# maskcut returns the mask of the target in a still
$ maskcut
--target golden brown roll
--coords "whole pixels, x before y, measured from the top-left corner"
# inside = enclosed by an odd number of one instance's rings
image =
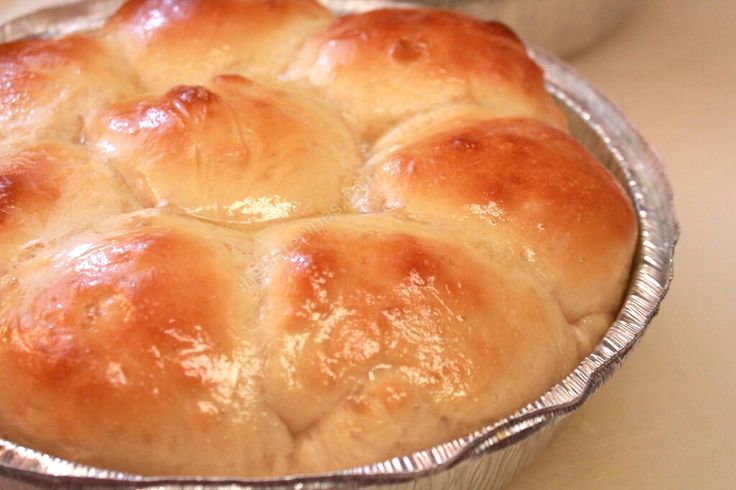
[[[388,152],[380,153],[369,162],[363,182],[354,189],[354,203],[360,210],[375,212],[390,209],[402,210],[421,219],[439,218],[443,223],[437,226],[458,228],[469,235],[466,240],[482,240],[496,252],[516,257],[518,267],[535,271],[558,299],[570,323],[583,322],[583,338],[587,346],[596,343],[614,316],[627,282],[637,227],[634,211],[621,185],[580,145],[564,133],[535,120],[498,118],[471,123],[422,137]]]
[[[503,258],[486,257],[471,248],[443,237],[443,230],[377,216],[345,216],[313,229],[299,222],[273,227],[258,241],[269,260],[262,320],[268,341],[265,353],[264,395],[295,436],[295,471],[324,471],[385,459],[453,439],[511,412],[542,393],[572,369],[578,360],[573,330],[566,323],[555,299]]]
[[[56,40],[27,40],[0,45],[0,142],[17,141],[52,137],[73,141],[79,140],[84,123],[92,111],[111,102],[134,94],[137,89],[134,75],[128,71],[124,62],[98,38],[75,35]]]
[[[42,241],[75,229],[85,228],[99,219],[140,208],[121,179],[117,178],[112,172],[83,149],[72,144],[47,142],[26,147],[16,148],[0,155],[0,272],[4,272],[12,258],[28,243],[31,247],[42,245]]]
[[[506,28],[443,11],[386,9],[336,20],[313,0],[129,0],[97,33],[0,45],[0,271],[0,438],[81,463],[144,475],[265,476],[316,472],[374,463],[463,436],[526,406],[566,376],[593,347],[615,316],[626,285],[637,233],[635,213],[623,189],[595,158],[565,133],[565,118],[544,89],[542,74],[517,37]]]
[[[257,355],[263,334],[256,330],[257,295],[245,280],[252,244],[246,235],[231,236],[231,232],[192,220],[153,212],[118,217],[48,247],[4,277],[0,285],[0,373],[0,430],[3,436],[75,461],[148,474],[266,474],[287,472],[292,439],[279,417],[260,401],[257,379],[261,361]]]
[[[288,78],[307,81],[321,89],[325,97],[338,103],[351,126],[370,142],[398,120],[451,103],[470,102],[479,106],[490,116],[530,116],[564,128],[564,118],[544,89],[541,70],[529,59],[522,43],[509,29],[499,23],[479,21],[450,12],[424,9],[384,9],[340,18],[327,29],[309,38],[288,71]]]
[[[304,94],[259,85],[238,76],[217,76],[208,86],[178,86],[161,96],[150,96],[117,103],[102,111],[90,128],[89,139],[131,183],[140,199],[149,205],[167,203],[181,207],[196,216],[234,224],[250,224],[339,210],[342,188],[361,162],[354,139],[338,117]]]
[[[238,73],[250,77],[272,79],[278,76],[288,63],[290,58],[305,38],[328,24],[333,19],[329,12],[313,0],[128,0],[109,21],[105,29],[108,35],[126,54],[137,69],[144,84],[151,89],[161,91],[179,84],[199,84],[207,82],[212,76],[222,73]]]

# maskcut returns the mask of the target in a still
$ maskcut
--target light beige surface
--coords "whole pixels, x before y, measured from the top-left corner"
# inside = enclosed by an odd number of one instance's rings
[[[564,426],[545,454],[512,485],[511,489],[586,488],[732,488],[736,473],[736,383],[731,375],[736,369],[736,356],[732,351],[736,338],[734,289],[736,285],[736,260],[732,252],[736,243],[736,157],[736,2],[732,0],[648,0],[640,5],[626,24],[605,41],[574,59],[572,64],[618,104],[665,159],[676,191],[676,204],[683,231],[676,258],[676,279],[661,312],[638,348],[617,375]],[[53,0],[0,0],[0,22]]]
[[[614,378],[566,423],[544,455],[517,479],[510,489],[655,489],[733,489],[736,476],[736,384],[732,375],[736,369],[735,293],[736,185],[736,1],[714,1],[662,0],[643,2],[620,29],[596,47],[572,60],[572,64],[615,101],[659,152],[666,163],[675,191],[675,203],[683,231],[675,259],[675,280],[660,313],[632,356]]]

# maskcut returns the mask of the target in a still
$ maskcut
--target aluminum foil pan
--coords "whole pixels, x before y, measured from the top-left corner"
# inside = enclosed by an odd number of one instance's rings
[[[415,3],[427,6],[458,10],[470,15],[484,19],[492,19],[501,21],[508,25],[525,40],[549,50],[561,56],[566,56],[585,49],[615,29],[628,15],[638,2],[634,0],[411,0]],[[350,12],[370,10],[386,0],[320,0],[336,11]]]
[[[52,486],[56,488],[211,488],[240,489],[252,488],[307,489],[371,487],[385,489],[475,488],[494,489],[503,487],[544,448],[562,419],[581,406],[594,391],[609,378],[635,345],[656,313],[671,281],[673,255],[679,229],[673,206],[671,188],[659,157],[619,111],[571,68],[543,50],[530,48],[530,53],[546,72],[547,88],[557,99],[571,120],[571,133],[609,168],[629,192],[638,212],[640,234],[628,291],[618,317],[594,351],[584,359],[570,375],[534,402],[506,418],[462,438],[425,450],[379,463],[332,473],[267,479],[147,477],[85,466],[48,455],[0,439],[0,488],[35,488]],[[79,3],[46,9],[0,26],[0,42],[35,36],[53,36],[98,27],[119,5],[121,0],[88,0]],[[343,3],[342,13],[349,4],[355,9],[388,4],[374,0],[350,0]]]

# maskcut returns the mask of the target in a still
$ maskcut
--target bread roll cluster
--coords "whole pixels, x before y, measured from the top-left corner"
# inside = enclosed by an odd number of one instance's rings
[[[544,88],[542,74],[516,36],[505,27],[445,11],[388,9],[336,18],[313,0],[129,0],[97,31],[50,40],[23,40],[0,47],[0,437],[77,462],[147,475],[266,476],[329,471],[383,460],[451,440],[499,419],[528,404],[569,373],[600,339],[615,315],[626,286],[637,233],[636,215],[624,190],[593,156],[566,133],[566,120]]]

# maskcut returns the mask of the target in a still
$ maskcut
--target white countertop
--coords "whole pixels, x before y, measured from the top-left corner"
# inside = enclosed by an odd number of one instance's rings
[[[640,344],[623,367],[582,409],[570,416],[546,452],[513,483],[510,489],[619,489],[623,488],[722,489],[736,487],[736,354],[730,350],[736,347],[736,58],[736,2],[732,0],[644,0],[625,23],[602,43],[572,59],[572,64],[621,107],[664,158],[675,190],[675,203],[683,230],[675,261],[675,281],[658,317]],[[0,22],[59,0],[0,0]]]
[[[736,488],[736,355],[732,350],[736,345],[736,3],[732,0],[648,0],[641,3],[624,25],[596,47],[572,59],[572,64],[616,103],[664,159],[674,188],[676,208],[683,232],[675,255],[674,282],[660,312],[640,344],[620,370],[582,409],[570,417],[546,452],[516,480],[510,489],[717,489]]]

